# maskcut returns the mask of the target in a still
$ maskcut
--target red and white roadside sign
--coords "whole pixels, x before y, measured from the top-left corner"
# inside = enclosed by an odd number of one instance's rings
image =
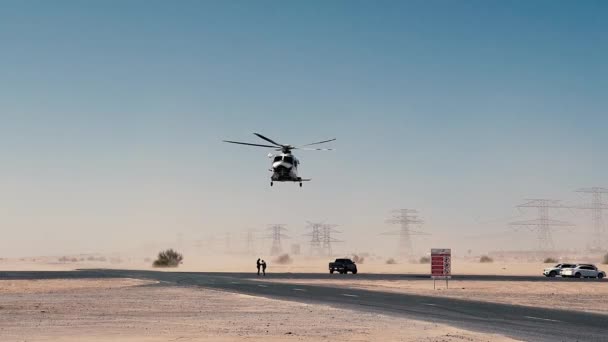
[[[447,279],[451,278],[451,249],[431,249],[431,277],[434,279]]]

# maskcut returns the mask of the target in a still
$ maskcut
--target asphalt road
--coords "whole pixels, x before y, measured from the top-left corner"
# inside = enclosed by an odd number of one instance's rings
[[[113,277],[123,277],[158,280],[160,284],[154,286],[197,286],[226,291],[308,303],[320,303],[360,310],[378,312],[440,323],[445,323],[471,330],[496,333],[527,341],[608,341],[608,315],[480,302],[437,297],[431,297],[352,289],[348,287],[348,275],[333,275],[332,279],[341,276],[344,280],[344,286],[323,286],[301,285],[255,281],[256,276],[250,274],[228,273],[163,272],[128,270],[84,270],[69,272],[0,272],[0,279],[102,278]],[[330,276],[319,274],[269,274],[265,280],[293,278],[298,279],[322,279]],[[368,279],[418,279],[416,275],[411,276],[397,275],[360,275],[356,278]],[[499,276],[469,276],[461,279],[476,280],[504,280]],[[549,279],[538,276],[539,281],[575,281],[578,287],[591,280]],[[513,280],[528,280],[521,277],[507,277]],[[563,300],[576,300],[576,298],[563,298]]]

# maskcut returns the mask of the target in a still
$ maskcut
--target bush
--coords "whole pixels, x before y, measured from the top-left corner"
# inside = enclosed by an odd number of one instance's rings
[[[386,260],[386,264],[393,265],[391,264],[395,264],[397,263],[395,259],[391,258],[390,258]]]
[[[426,256],[424,256],[420,258],[419,263],[422,264],[429,264],[431,260],[430,257]]]
[[[352,257],[353,262],[357,263],[358,264],[363,264],[365,259],[364,256],[355,254]]]
[[[169,250],[159,252],[157,259],[153,263],[153,267],[177,267],[182,262],[183,258],[182,254],[177,252],[172,249],[167,249]]]
[[[603,258],[602,263],[603,264],[608,264],[608,253],[606,253]]]
[[[546,257],[548,258],[545,258],[543,262],[546,263],[551,263],[551,264],[559,262],[557,260],[557,259],[550,257]]]
[[[279,256],[273,261],[276,262],[278,264],[291,264],[293,261],[289,255],[290,254],[283,254]]]
[[[90,256],[86,259],[89,261],[95,261],[106,262],[107,260],[106,258],[102,256],[98,257],[92,256]]]
[[[60,262],[78,262],[78,259],[74,257],[71,257],[63,256],[57,260]]]
[[[492,263],[493,261],[493,259],[488,256],[484,255],[480,257],[480,263]]]

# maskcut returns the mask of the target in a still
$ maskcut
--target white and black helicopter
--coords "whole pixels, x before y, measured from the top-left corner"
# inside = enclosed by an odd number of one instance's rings
[[[304,179],[298,176],[298,172],[297,169],[300,163],[298,159],[290,152],[295,149],[302,150],[307,150],[328,151],[334,149],[316,148],[308,148],[304,146],[318,145],[336,140],[336,138],[303,145],[300,147],[289,145],[280,144],[258,133],[253,133],[254,135],[274,145],[266,145],[232,141],[224,140],[224,142],[259,147],[273,148],[282,153],[275,155],[271,153],[267,157],[273,158],[272,167],[270,170],[272,173],[270,186],[273,186],[274,182],[299,182],[300,188],[303,182],[312,180],[310,179]]]

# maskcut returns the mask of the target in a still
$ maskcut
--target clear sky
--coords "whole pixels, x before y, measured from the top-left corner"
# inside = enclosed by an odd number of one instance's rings
[[[396,241],[377,234],[392,228],[383,222],[391,208],[417,208],[427,224],[422,229],[434,234],[420,242],[421,250],[430,247],[483,248],[464,237],[505,232],[514,207],[526,198],[555,198],[577,203],[587,199],[571,192],[579,187],[608,186],[608,1],[593,1],[179,1],[1,1],[0,6],[0,226],[0,255],[33,255],[75,252],[128,250],[149,242],[175,239],[177,232],[189,239],[264,226],[268,223],[288,223],[295,237],[303,233],[304,220],[324,220],[341,225],[347,250],[392,249]],[[335,152],[299,152],[302,176],[314,179],[301,189],[289,183],[269,188],[267,150],[221,143],[222,139],[258,142],[251,132],[260,132],[283,143],[300,144],[336,137]],[[559,213],[565,219],[578,221],[581,234],[589,227],[584,214]],[[484,248],[498,248],[504,241],[486,240]],[[522,235],[522,248],[528,246],[529,235]],[[533,211],[521,217],[535,218]]]

